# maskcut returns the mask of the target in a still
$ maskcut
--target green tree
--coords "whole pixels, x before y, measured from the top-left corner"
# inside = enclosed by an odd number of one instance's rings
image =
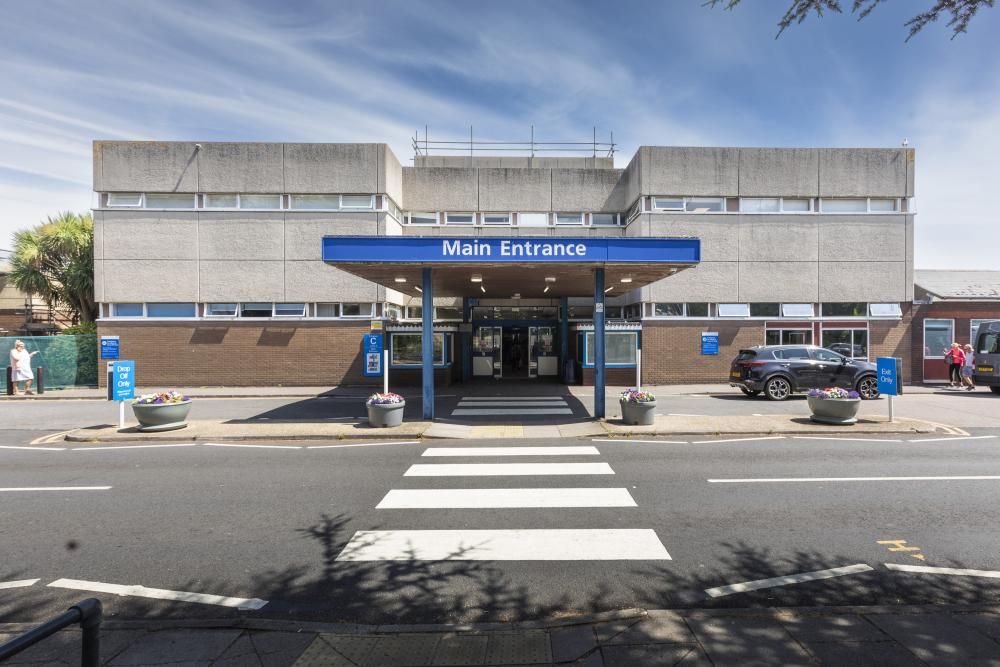
[[[949,15],[947,26],[952,29],[952,38],[966,32],[969,24],[981,8],[993,8],[996,0],[933,0],[933,4],[925,10],[917,14],[904,24],[909,30],[906,42],[929,24],[935,22],[944,15]],[[776,38],[794,23],[800,25],[812,12],[821,18],[825,11],[842,13],[841,0],[792,0],[791,4],[778,24],[779,28]],[[886,0],[852,0],[851,12],[858,15],[860,21],[865,18],[879,5]],[[733,10],[742,0],[706,0],[704,6],[713,7],[722,6],[728,10]]]
[[[77,322],[91,322],[96,319],[97,309],[94,298],[93,223],[90,213],[81,215],[70,212],[65,212],[33,228],[15,233],[13,250],[9,260],[11,282],[22,291],[40,296],[51,307],[64,307]]]

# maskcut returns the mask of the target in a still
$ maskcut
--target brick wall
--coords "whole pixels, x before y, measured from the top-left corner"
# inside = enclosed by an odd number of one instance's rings
[[[611,386],[634,387],[636,384],[636,372],[635,368],[619,368],[606,368],[605,373],[605,386]],[[582,368],[582,385],[587,386],[594,386],[595,370],[592,368]]]
[[[137,385],[144,386],[326,386],[344,384],[381,384],[380,378],[363,378],[361,348],[363,334],[369,331],[368,324],[331,322],[262,323],[258,322],[109,322],[98,323],[99,335],[120,335],[120,358],[136,360]],[[106,380],[104,373],[99,372],[99,380],[103,387]]]
[[[902,359],[902,382],[909,383],[920,377],[919,368],[919,357],[913,357],[912,346],[912,332],[913,306],[905,303],[901,305],[903,316],[901,320],[870,320],[869,325],[869,359],[873,364],[878,357],[897,357]]]
[[[651,385],[666,384],[720,383],[728,381],[730,366],[739,349],[764,344],[764,322],[731,322],[717,321],[694,323],[679,321],[644,320],[642,332],[642,383]],[[705,331],[717,331],[719,335],[719,355],[701,355],[701,334]]]
[[[914,382],[924,381],[923,346],[923,319],[954,319],[954,341],[962,344],[969,343],[971,319],[991,319],[1000,320],[1000,302],[995,301],[967,302],[956,302],[940,301],[935,303],[915,305],[912,310],[912,332],[910,348],[911,352]],[[943,361],[935,360],[928,362],[939,365],[939,376],[946,377],[946,367]]]
[[[25,318],[24,311],[8,310],[0,310],[0,329],[4,329],[8,331],[10,336],[22,330],[25,322]]]

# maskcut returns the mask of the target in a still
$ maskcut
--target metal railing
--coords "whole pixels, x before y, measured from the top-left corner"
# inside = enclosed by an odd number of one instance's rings
[[[79,623],[82,630],[81,667],[100,667],[100,644],[99,639],[102,616],[102,606],[100,600],[90,598],[82,601],[57,617],[5,643],[0,646],[0,662],[16,655],[65,628]]]
[[[552,154],[567,153],[575,154],[588,153],[593,157],[614,157],[616,145],[611,131],[609,142],[597,141],[595,126],[592,141],[575,142],[563,141],[536,141],[534,137],[534,129],[532,125],[529,141],[490,141],[474,140],[472,127],[470,126],[469,139],[460,141],[444,140],[430,140],[427,126],[422,139],[417,131],[411,139],[411,143],[415,156],[424,157],[431,155],[432,151],[442,154],[462,154],[475,155],[477,151],[481,154],[490,154],[498,151],[526,153],[532,157],[540,153]]]

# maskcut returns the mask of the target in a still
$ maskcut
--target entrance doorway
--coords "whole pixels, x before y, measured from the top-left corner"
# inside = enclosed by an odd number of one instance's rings
[[[476,326],[471,342],[472,348],[472,375],[476,377],[492,377],[498,379],[528,379],[557,376],[559,361],[554,326],[511,325],[507,326]]]
[[[503,366],[502,377],[510,379],[525,379],[532,376],[529,372],[529,349],[527,331],[525,327],[504,327],[502,335],[502,354]]]

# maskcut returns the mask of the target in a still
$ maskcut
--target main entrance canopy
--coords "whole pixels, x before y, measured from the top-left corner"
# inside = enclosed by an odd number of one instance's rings
[[[700,240],[693,238],[664,238],[474,237],[330,236],[323,239],[322,257],[324,261],[365,279],[413,296],[422,288],[423,268],[433,267],[432,281],[435,296],[487,296],[503,298],[517,294],[524,298],[593,295],[592,270],[604,268],[606,284],[627,290],[646,285],[697,264],[700,259]]]
[[[700,240],[692,238],[658,238],[474,237],[334,236],[323,238],[322,260],[357,276],[422,299],[421,355],[424,419],[434,419],[434,365],[433,328],[434,296],[561,297],[594,295],[594,412],[597,419],[605,417],[605,295],[619,285],[622,291],[643,286],[700,262]],[[562,309],[563,347],[566,340],[566,307]]]

